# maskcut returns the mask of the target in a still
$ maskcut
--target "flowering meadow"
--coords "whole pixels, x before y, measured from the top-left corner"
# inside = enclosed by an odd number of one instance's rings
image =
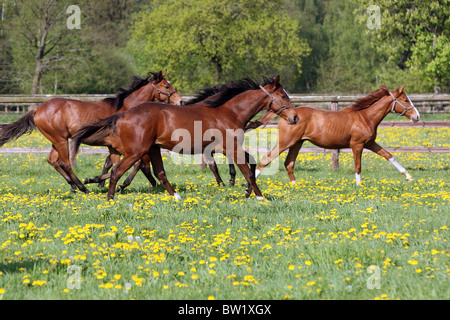
[[[244,196],[244,180],[239,172],[236,186],[217,186],[210,170],[202,170],[198,164],[175,164],[169,154],[164,157],[168,177],[183,199],[177,202],[160,186],[153,188],[140,172],[130,187],[110,202],[106,201],[106,189],[90,185],[91,194],[70,193],[70,187],[46,161],[47,154],[0,154],[0,299],[310,299],[450,299],[449,207],[450,197],[449,153],[429,154],[398,153],[394,156],[416,180],[409,182],[387,161],[375,154],[364,153],[362,163],[362,186],[355,187],[352,154],[341,154],[339,171],[331,170],[331,154],[309,153],[299,155],[295,169],[297,184],[291,186],[283,165],[285,153],[278,160],[279,171],[272,175],[261,175],[257,182],[267,200],[259,203],[253,195],[248,199]],[[377,142],[386,147],[405,146],[450,147],[450,128],[380,128]],[[105,155],[80,154],[75,172],[81,178],[97,176],[101,170]],[[4,146],[48,148],[49,144],[38,132]],[[219,165],[223,181],[229,178],[227,165]]]

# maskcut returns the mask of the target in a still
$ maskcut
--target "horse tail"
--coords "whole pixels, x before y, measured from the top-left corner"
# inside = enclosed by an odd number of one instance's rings
[[[89,145],[103,145],[106,138],[113,134],[116,134],[116,125],[118,120],[123,117],[123,113],[117,113],[100,121],[99,122],[83,127],[75,133],[72,137],[72,141],[70,144],[70,161],[73,168],[76,164],[76,156],[79,150],[81,143]]]
[[[251,121],[249,122],[244,129],[246,133],[247,132],[250,131],[259,127],[267,125],[270,121],[277,117],[278,116],[274,113],[269,111],[267,113],[258,119],[253,121]]]
[[[17,139],[21,136],[27,133],[30,133],[37,128],[34,121],[34,116],[36,111],[35,109],[30,111],[23,117],[15,122],[7,124],[0,124],[0,146],[2,146],[6,143],[13,139]]]

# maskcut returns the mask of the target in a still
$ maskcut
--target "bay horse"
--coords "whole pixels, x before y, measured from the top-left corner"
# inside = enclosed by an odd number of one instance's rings
[[[334,149],[351,148],[353,152],[356,185],[360,185],[361,179],[361,156],[364,148],[372,151],[390,161],[409,181],[413,180],[411,176],[395,159],[392,155],[376,143],[377,128],[381,121],[390,113],[405,116],[415,123],[420,120],[420,114],[404,91],[404,86],[392,92],[382,85],[379,89],[360,99],[353,105],[338,111],[332,111],[316,109],[309,107],[295,107],[299,120],[297,124],[290,126],[282,119],[278,122],[279,135],[277,145],[261,161],[256,170],[256,177],[260,174],[262,170],[284,151],[289,149],[287,157],[284,164],[292,185],[297,183],[293,172],[295,161],[303,143],[307,140],[320,147],[328,149]],[[253,129],[266,124],[277,116],[272,113],[266,113],[263,117],[253,122],[249,123],[246,129]]]
[[[149,169],[149,164],[145,165],[139,166],[140,162],[135,165],[133,170],[122,185],[118,186],[116,192],[120,192],[130,185],[140,168],[145,175],[154,187],[156,186],[156,182],[153,178]],[[183,106],[188,107],[202,101],[208,99],[220,91],[222,85],[209,88],[204,88],[191,99],[182,103]],[[83,184],[98,183],[102,188],[106,180],[110,178],[111,173],[108,173],[109,169],[120,161],[119,155],[116,156],[114,164],[110,159],[110,155],[105,163],[105,167],[101,175],[94,178],[86,178]],[[219,173],[217,165],[211,153],[210,157],[202,156],[202,166],[204,161],[208,166],[215,178],[218,185],[225,185]],[[234,187],[236,172],[231,159],[227,157],[231,177],[229,183]],[[254,175],[256,167],[256,162],[252,156],[245,151],[245,156]],[[71,157],[70,159],[71,163],[75,163],[78,150],[70,150]],[[117,151],[109,151],[113,154],[117,154]],[[143,158],[147,163],[151,160]]]
[[[182,98],[173,87],[165,78],[166,71],[157,73],[151,73],[145,78],[135,77],[130,89],[120,89],[119,94],[115,97],[96,102],[88,102],[71,99],[53,98],[30,111],[18,121],[0,126],[0,146],[27,133],[33,132],[36,128],[53,144],[47,160],[65,179],[71,186],[72,191],[78,189],[86,193],[90,192],[73,172],[69,156],[69,140],[75,132],[84,126],[121,111],[127,110],[134,106],[144,102],[157,100],[177,104],[182,104]]]
[[[124,155],[123,159],[114,167],[111,175],[107,199],[110,200],[114,198],[116,184],[123,174],[135,163],[140,159],[147,158],[142,164],[147,163],[149,159],[155,175],[170,195],[177,199],[181,199],[170,184],[166,175],[160,151],[161,147],[182,154],[204,154],[207,158],[213,153],[219,152],[231,157],[238,167],[255,193],[258,200],[264,199],[248,166],[242,147],[244,136],[244,127],[262,108],[268,108],[291,124],[297,123],[298,119],[288,96],[280,83],[280,76],[269,79],[265,77],[262,85],[249,78],[223,85],[218,92],[209,98],[194,104],[188,108],[184,107],[154,103],[144,103],[127,111],[113,115],[93,125],[83,128],[73,136],[72,152],[75,152],[81,143],[93,145],[106,145]]]

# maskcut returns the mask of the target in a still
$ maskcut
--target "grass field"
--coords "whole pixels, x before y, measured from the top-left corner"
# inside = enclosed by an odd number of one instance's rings
[[[362,186],[355,187],[352,154],[341,154],[341,168],[336,172],[331,170],[331,154],[300,154],[296,166],[297,186],[290,185],[283,164],[284,154],[279,161],[279,171],[275,175],[261,176],[258,183],[268,201],[258,202],[253,196],[249,199],[244,197],[241,174],[235,187],[216,185],[211,172],[201,170],[198,164],[175,165],[167,155],[165,163],[169,178],[183,199],[175,202],[161,187],[151,188],[141,173],[125,193],[117,194],[114,202],[106,202],[106,190],[91,185],[92,194],[70,193],[68,184],[46,162],[45,154],[0,154],[0,299],[292,299],[450,299],[449,207],[450,195],[449,154],[394,154],[415,180],[409,183],[390,163],[376,155],[363,154]],[[379,128],[379,141],[382,146],[450,146],[450,128]],[[104,155],[79,155],[76,173],[80,178],[96,176],[102,168]],[[48,143],[36,132],[4,147],[48,147]],[[226,165],[220,165],[224,182],[229,178]]]

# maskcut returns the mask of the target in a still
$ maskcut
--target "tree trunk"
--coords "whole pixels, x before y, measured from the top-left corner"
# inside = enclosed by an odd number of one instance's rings
[[[40,85],[42,74],[42,64],[41,59],[38,58],[36,61],[36,65],[34,74],[33,79],[32,86],[32,90],[31,94],[35,96],[38,92]]]

